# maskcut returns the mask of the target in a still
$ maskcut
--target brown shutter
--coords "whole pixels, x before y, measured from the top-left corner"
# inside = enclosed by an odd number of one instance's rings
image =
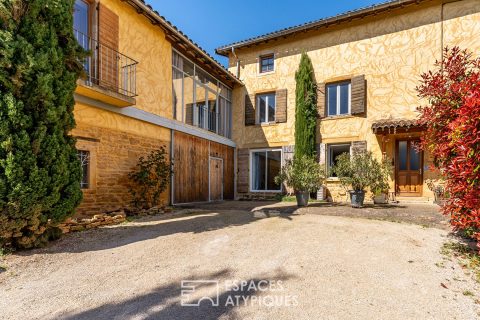
[[[237,192],[241,193],[245,193],[249,192],[249,149],[237,149],[237,155],[238,159],[237,166]]]
[[[352,78],[351,83],[351,114],[360,114],[365,113],[366,88],[366,83],[364,75],[360,75]]]
[[[287,89],[281,89],[276,91],[276,104],[275,117],[275,121],[278,123],[283,123],[287,122]]]
[[[254,125],[255,125],[255,95],[245,95],[245,126]]]
[[[99,43],[98,48],[98,58],[99,62],[98,67],[98,79],[99,85],[114,91],[118,91],[119,66],[119,56],[118,52],[119,46],[119,17],[107,7],[100,3],[98,6],[98,39]]]
[[[359,154],[367,151],[367,142],[365,141],[353,141],[351,145],[351,154]]]
[[[325,83],[318,83],[317,86],[317,108],[318,114],[320,118],[323,118],[327,116],[326,107],[326,87]]]
[[[186,108],[185,122],[190,125],[193,125],[193,104],[188,104],[187,103]]]

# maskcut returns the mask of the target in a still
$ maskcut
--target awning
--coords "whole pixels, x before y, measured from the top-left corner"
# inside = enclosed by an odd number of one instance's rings
[[[374,134],[391,134],[411,132],[420,132],[425,129],[421,126],[417,125],[417,120],[413,119],[386,119],[380,120],[375,121],[372,125],[372,129]]]

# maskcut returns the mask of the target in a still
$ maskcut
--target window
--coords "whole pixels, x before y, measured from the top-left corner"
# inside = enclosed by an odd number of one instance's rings
[[[265,191],[276,192],[281,191],[281,185],[275,183],[274,178],[280,173],[281,167],[281,150],[259,150],[251,152],[251,191]]]
[[[327,85],[327,96],[328,116],[332,116],[350,114],[351,112],[351,82],[350,81],[346,82],[342,82],[330,84]]]
[[[258,123],[268,123],[275,122],[275,118],[276,100],[275,93],[265,94],[257,95],[258,117]]]
[[[351,145],[349,144],[337,144],[335,145],[329,145],[327,151],[328,149],[328,155],[327,153],[328,159],[328,164],[329,174],[333,177],[337,176],[330,171],[337,162],[337,157],[344,153],[350,154],[350,149]]]
[[[82,178],[80,182],[81,188],[84,189],[88,189],[90,186],[89,180],[90,176],[89,172],[90,170],[90,152],[88,151],[82,150],[78,150],[77,153],[81,163],[82,173]]]
[[[274,55],[272,54],[268,55],[262,56],[260,58],[260,73],[264,73],[274,71]]]

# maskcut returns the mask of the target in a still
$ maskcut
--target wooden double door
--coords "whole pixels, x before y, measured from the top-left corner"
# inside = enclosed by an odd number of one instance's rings
[[[395,182],[396,188],[396,193],[401,196],[422,196],[423,176],[423,152],[416,149],[420,140],[416,139],[396,140]]]

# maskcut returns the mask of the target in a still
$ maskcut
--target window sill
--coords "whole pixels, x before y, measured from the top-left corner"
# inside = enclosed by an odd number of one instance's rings
[[[275,70],[271,71],[265,72],[258,72],[257,77],[260,77],[274,74],[275,72]]]
[[[257,124],[257,126],[264,127],[273,126],[279,124],[275,122],[269,122],[267,123],[261,123]]]
[[[250,193],[280,193],[283,191],[281,190],[250,190]]]
[[[337,120],[342,119],[355,118],[355,116],[351,114],[347,114],[343,115],[340,115],[328,116],[321,119],[322,120]]]
[[[327,177],[325,181],[328,182],[340,182],[340,179],[337,177],[329,177],[328,179]]]

